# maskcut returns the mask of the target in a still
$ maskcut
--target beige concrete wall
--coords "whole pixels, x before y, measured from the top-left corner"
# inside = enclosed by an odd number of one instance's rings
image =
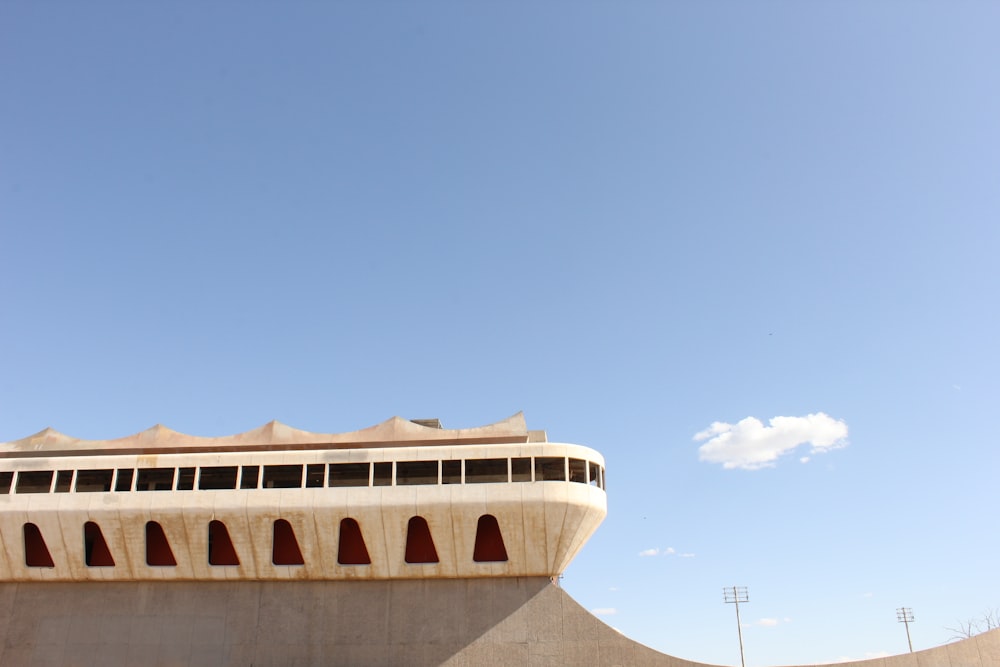
[[[658,653],[627,638],[598,620],[545,578],[499,578],[489,579],[293,582],[172,582],[0,583],[0,665],[21,667],[147,665],[184,666],[404,665],[409,666],[573,665],[661,667],[700,667],[704,665]],[[1000,630],[965,641],[909,655],[849,664],[853,667],[991,667],[1000,665]]]

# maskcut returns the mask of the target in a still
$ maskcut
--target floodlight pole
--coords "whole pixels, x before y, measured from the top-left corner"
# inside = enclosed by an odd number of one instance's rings
[[[742,634],[739,610],[739,602],[749,602],[747,586],[733,586],[724,588],[724,603],[731,603],[735,605],[739,641],[741,658],[741,667],[745,667],[743,642],[742,641]]]
[[[896,609],[897,615],[897,621],[905,624],[909,650],[911,654],[913,651],[909,628],[909,624],[915,620],[911,608],[902,607]]]

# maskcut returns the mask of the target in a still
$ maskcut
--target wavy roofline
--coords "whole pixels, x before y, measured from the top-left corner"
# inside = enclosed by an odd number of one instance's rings
[[[215,437],[194,436],[178,432],[160,424],[123,438],[102,440],[77,439],[49,427],[19,440],[0,443],[0,458],[120,454],[150,454],[243,451],[262,451],[316,449],[345,449],[429,445],[535,442],[546,442],[545,431],[528,431],[522,411],[503,420],[483,426],[461,429],[445,429],[428,426],[396,416],[369,427],[355,431],[331,434],[315,433],[295,428],[274,420],[254,429],[234,435]]]

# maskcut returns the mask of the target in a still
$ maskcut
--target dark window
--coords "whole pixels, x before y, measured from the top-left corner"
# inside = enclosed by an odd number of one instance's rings
[[[215,466],[211,467],[201,467],[199,473],[198,488],[202,490],[224,490],[235,489],[236,485],[238,470],[238,466]]]
[[[173,468],[145,468],[138,470],[137,477],[137,491],[172,491],[175,469]]]
[[[195,471],[195,467],[183,467],[178,469],[177,490],[193,490],[194,486]]]
[[[606,489],[606,469],[602,466],[600,469],[600,489]]]
[[[166,536],[161,525],[157,522],[153,521],[146,522],[146,561],[148,566],[176,566],[176,561]]]
[[[84,524],[84,539],[85,561],[86,565],[92,567],[113,567],[115,562],[111,554],[100,527],[95,522],[89,521]]]
[[[590,485],[596,486],[600,487],[599,468],[598,464],[592,462],[588,462],[588,480]]]
[[[25,554],[25,564],[29,567],[44,567],[53,568],[54,564],[49,551],[38,526],[30,522],[23,525],[23,531]]]
[[[374,486],[390,486],[392,483],[392,462],[380,462],[374,463],[373,480]]]
[[[511,461],[511,473],[513,482],[528,482],[532,481],[531,470],[531,458],[513,458]]]
[[[478,521],[474,551],[474,562],[492,562],[507,561],[508,557],[497,520],[494,516],[486,514],[480,517]]]
[[[508,482],[507,459],[487,459],[477,460],[471,459],[465,461],[465,483],[485,483]]]
[[[16,485],[16,493],[48,493],[51,487],[53,475],[53,471],[22,471],[18,473]]]
[[[427,522],[423,517],[415,516],[410,519],[408,523],[405,553],[405,562],[410,563],[435,563],[439,561],[430,531]]]
[[[329,487],[346,487],[369,486],[370,463],[344,463],[342,464],[330,464],[329,473]]]
[[[587,484],[586,473],[586,462],[579,459],[569,458],[569,478],[571,482]]]
[[[258,487],[259,477],[259,466],[242,466],[242,475],[240,481],[240,489],[255,489]]]
[[[322,488],[324,485],[325,464],[308,464],[306,468],[306,488]]]
[[[58,493],[64,493],[69,492],[72,488],[72,482],[74,471],[72,470],[61,470],[57,472],[55,491]]]
[[[450,461],[442,461],[442,484],[462,484],[462,461],[458,460]]]
[[[131,490],[134,473],[134,469],[118,469],[115,484],[115,492],[126,492]]]
[[[79,470],[77,474],[75,488],[76,492],[107,492],[111,490],[113,475],[114,470],[108,469],[100,470]]]
[[[272,465],[270,466],[264,466],[263,485],[264,488],[302,488],[302,465]]]
[[[397,461],[396,466],[396,481],[397,485],[436,485],[438,482],[438,461]]]
[[[9,494],[12,480],[13,476],[13,472],[9,471],[0,472],[0,494]]]
[[[338,548],[338,563],[344,565],[367,565],[371,563],[368,551],[358,522],[352,518],[346,518],[341,521],[340,526]]]
[[[288,521],[283,519],[277,519],[273,525],[272,560],[273,565],[303,565],[304,561],[292,527]]]
[[[547,457],[535,457],[535,481],[566,481],[565,466],[565,458]]]
[[[239,565],[239,560],[225,524],[217,520],[212,520],[209,525],[208,546],[208,554],[209,564],[215,566],[220,566]]]

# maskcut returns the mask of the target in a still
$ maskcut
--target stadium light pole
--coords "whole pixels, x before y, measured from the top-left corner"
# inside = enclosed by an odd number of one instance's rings
[[[744,654],[741,625],[739,610],[739,602],[747,603],[749,600],[747,587],[743,586],[724,587],[724,603],[735,605],[741,659],[741,667],[745,667]]]
[[[913,651],[909,628],[909,624],[915,620],[911,608],[901,607],[896,610],[898,622],[905,623],[909,652],[912,653]]]

